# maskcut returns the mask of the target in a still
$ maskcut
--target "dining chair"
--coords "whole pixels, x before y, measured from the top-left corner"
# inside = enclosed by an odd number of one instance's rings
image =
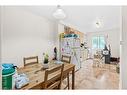
[[[64,62],[69,63],[71,62],[71,56],[63,55],[62,56],[62,60],[60,61]],[[69,72],[66,77],[67,81],[67,85],[63,88],[66,89],[66,88],[70,89],[69,80]]]
[[[69,63],[71,62],[71,56],[63,55],[62,56],[62,60],[60,61],[64,62]]]
[[[38,58],[38,56],[33,56],[29,57],[24,57],[23,59],[24,63],[24,67],[25,66],[33,64],[39,63]]]
[[[44,84],[42,88],[43,89],[61,89],[61,85],[63,74],[64,64],[61,65],[51,69],[47,69],[45,72],[44,80]]]

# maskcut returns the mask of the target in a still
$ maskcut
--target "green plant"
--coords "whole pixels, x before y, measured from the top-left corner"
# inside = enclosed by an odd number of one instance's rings
[[[49,58],[48,54],[44,54],[44,64],[47,64],[48,62],[48,58]]]

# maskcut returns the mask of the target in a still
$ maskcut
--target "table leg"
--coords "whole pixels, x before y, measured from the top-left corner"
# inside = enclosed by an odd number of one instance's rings
[[[75,67],[73,67],[72,74],[72,89],[75,89]]]

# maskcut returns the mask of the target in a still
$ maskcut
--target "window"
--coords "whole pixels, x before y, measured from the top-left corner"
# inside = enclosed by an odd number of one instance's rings
[[[104,36],[96,36],[92,37],[92,48],[95,49],[104,49],[105,45],[105,40]]]

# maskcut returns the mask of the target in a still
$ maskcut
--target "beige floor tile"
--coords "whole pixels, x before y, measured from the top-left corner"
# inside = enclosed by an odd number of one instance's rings
[[[105,65],[102,67],[94,67],[92,66],[93,62],[92,60],[88,60],[82,63],[82,68],[80,70],[75,73],[75,89],[119,89],[119,75],[116,71],[116,65],[103,64]],[[71,77],[70,75],[70,79],[71,81]],[[64,82],[65,84],[67,83],[65,82]],[[71,83],[70,84],[71,86]]]

